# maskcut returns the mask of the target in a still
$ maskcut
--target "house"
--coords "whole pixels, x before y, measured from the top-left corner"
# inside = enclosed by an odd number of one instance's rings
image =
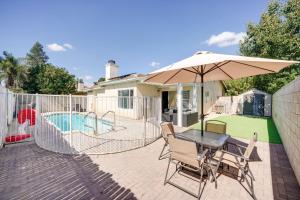
[[[201,110],[200,103],[200,84],[191,84],[161,85],[142,82],[148,77],[146,75],[133,73],[120,76],[119,73],[119,67],[114,60],[109,60],[105,66],[106,72],[105,81],[99,82],[95,85],[87,89],[88,95],[88,106],[90,110],[94,110],[98,113],[104,113],[110,110],[116,111],[119,116],[127,117],[135,119],[141,119],[143,115],[144,96],[151,98],[151,103],[155,100],[155,105],[159,104],[158,112],[162,116],[162,120],[169,121],[174,120],[167,117],[171,116],[170,111],[177,116],[177,109],[178,105],[182,105],[183,114],[188,113],[195,113],[198,122],[198,117]],[[211,112],[213,106],[218,97],[223,96],[225,89],[223,82],[219,81],[214,81],[205,83],[204,100],[204,109],[205,113]],[[183,99],[180,102],[179,99]],[[176,123],[176,118],[174,122]]]

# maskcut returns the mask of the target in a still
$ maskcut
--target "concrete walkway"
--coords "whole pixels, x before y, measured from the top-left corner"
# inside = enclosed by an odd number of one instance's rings
[[[167,159],[158,160],[158,156],[163,145],[163,140],[161,139],[145,147],[127,152],[115,154],[87,156],[88,155],[73,156],[54,153],[42,149],[33,143],[27,143],[15,145],[10,145],[0,150],[0,199],[117,199],[144,199],[155,200],[153,199],[174,200],[195,199],[195,198],[172,186],[168,185],[164,186],[163,183],[164,176],[167,165]],[[256,179],[254,183],[257,198],[265,200],[272,199],[300,199],[300,189],[282,145],[264,143],[258,142],[255,150],[251,158],[250,166]],[[204,187],[201,199],[220,199],[224,200],[229,199],[252,199],[243,186],[234,178],[222,173],[218,178],[218,187],[216,190],[213,183],[207,182]],[[180,174],[176,174],[172,180],[193,191],[197,189],[197,183],[186,178]],[[245,144],[245,140],[235,140],[241,144]]]

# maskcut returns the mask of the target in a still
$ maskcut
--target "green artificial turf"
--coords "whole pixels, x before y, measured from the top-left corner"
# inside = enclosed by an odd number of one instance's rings
[[[277,129],[271,117],[263,117],[249,116],[235,115],[232,115],[228,116],[220,116],[213,119],[216,120],[222,121],[227,123],[227,133],[232,136],[241,138],[250,139],[253,134],[253,132],[257,132],[258,134],[258,140],[261,141],[265,142],[281,144],[282,142]],[[197,129],[201,129],[201,124],[199,121],[199,123],[192,125],[191,128]]]

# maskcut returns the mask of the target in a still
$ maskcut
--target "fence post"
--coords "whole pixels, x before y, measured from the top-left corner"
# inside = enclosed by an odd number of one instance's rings
[[[143,142],[143,146],[147,145],[146,144],[146,134],[147,126],[146,128],[147,124],[147,97],[143,97],[143,106],[144,104],[143,109],[144,112],[143,113],[144,129]]]
[[[39,129],[40,123],[39,116],[40,118],[40,102],[39,102],[40,100],[38,95],[37,93],[35,94],[36,100],[35,108],[36,112],[35,110],[36,116],[36,120],[35,118],[36,122],[35,127],[34,138],[36,137],[38,129]]]
[[[9,124],[8,113],[9,112],[8,109],[9,109],[8,104],[8,88],[6,88],[5,99],[6,114],[6,126],[7,128]]]
[[[69,97],[69,112],[70,112],[69,116],[69,120],[70,134],[70,146],[72,146],[72,94],[70,94]]]

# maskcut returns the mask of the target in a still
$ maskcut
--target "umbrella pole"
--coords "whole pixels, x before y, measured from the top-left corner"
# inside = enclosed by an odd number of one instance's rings
[[[204,83],[203,79],[204,77],[203,70],[203,66],[201,66],[201,75],[200,73],[201,79],[201,136],[203,136],[204,130],[204,88],[203,81]]]

